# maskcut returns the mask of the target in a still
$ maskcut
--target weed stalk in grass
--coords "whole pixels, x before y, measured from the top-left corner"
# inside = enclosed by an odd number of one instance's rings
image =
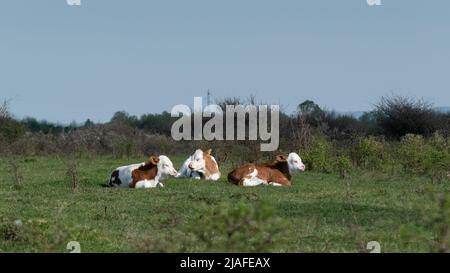
[[[20,166],[17,160],[13,158],[10,162],[10,171],[11,171],[15,189],[19,189],[22,187],[23,177],[23,176],[20,171]]]
[[[70,181],[70,186],[73,192],[76,192],[78,188],[79,182],[79,178],[78,167],[79,169],[78,162],[75,160],[71,160],[67,163],[67,167],[66,174],[68,177]]]

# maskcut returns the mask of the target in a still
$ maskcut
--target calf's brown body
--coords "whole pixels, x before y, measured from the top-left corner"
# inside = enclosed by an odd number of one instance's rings
[[[145,164],[132,172],[132,183],[130,184],[130,188],[135,188],[137,182],[145,180],[154,180],[157,174],[157,164],[156,164],[152,161],[150,161]]]
[[[218,166],[216,162],[212,157],[211,153],[211,149],[210,149],[205,152],[204,151],[203,157],[205,161],[205,176],[208,177],[212,176],[214,174],[218,174],[220,177],[220,172]]]
[[[243,165],[230,172],[228,176],[228,180],[232,183],[238,185],[243,185],[243,180],[252,178],[252,177],[257,170],[256,178],[266,181],[267,184],[275,183],[286,186],[291,186],[291,174],[290,174],[287,160],[287,156],[277,156],[276,161],[269,163],[255,164],[251,163]]]

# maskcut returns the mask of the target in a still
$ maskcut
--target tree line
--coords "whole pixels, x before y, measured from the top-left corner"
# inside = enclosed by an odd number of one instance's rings
[[[302,102],[298,106],[295,114],[280,113],[280,137],[289,139],[300,138],[306,134],[322,134],[332,140],[343,140],[361,136],[383,136],[389,139],[398,139],[407,134],[415,134],[427,137],[438,131],[445,136],[450,135],[450,113],[435,111],[431,104],[425,101],[399,96],[384,97],[375,105],[373,110],[366,112],[359,117],[327,110],[322,108],[313,101],[309,100]],[[170,113],[166,111],[159,114],[146,114],[139,116],[131,115],[124,111],[119,111],[114,114],[110,121],[103,124],[97,124],[89,119],[81,124],[72,123],[68,125],[62,125],[30,117],[19,120],[14,118],[10,113],[7,101],[0,106],[0,139],[4,142],[10,142],[28,133],[52,134],[56,135],[107,124],[119,124],[148,133],[166,136],[171,136],[171,127],[176,118],[171,117]],[[225,105],[250,104],[237,98],[227,98],[216,103],[224,109]]]

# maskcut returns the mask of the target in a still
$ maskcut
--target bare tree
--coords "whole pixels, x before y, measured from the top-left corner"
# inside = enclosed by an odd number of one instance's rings
[[[9,102],[8,100],[4,100],[0,105],[0,120],[2,120],[10,117],[9,110]]]

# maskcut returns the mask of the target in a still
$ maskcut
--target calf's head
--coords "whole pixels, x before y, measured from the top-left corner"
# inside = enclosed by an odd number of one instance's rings
[[[289,170],[291,173],[297,171],[305,171],[305,167],[306,168],[298,154],[293,152],[289,154],[287,160],[289,168]]]
[[[300,157],[297,153],[290,153],[288,156],[284,155],[278,155],[276,158],[276,162],[278,163],[282,163],[286,162],[289,170],[289,174],[290,172],[291,174],[297,171],[305,171],[305,166],[302,161]]]
[[[171,161],[167,156],[162,155],[158,157],[151,157],[150,162],[156,165],[157,165],[158,171],[158,176],[162,177],[167,176],[176,176],[177,172],[174,167],[172,162]]]
[[[188,167],[193,171],[201,173],[205,173],[207,172],[207,168],[208,162],[216,164],[211,155],[211,149],[206,150],[208,151],[203,151],[199,149],[194,152],[195,153],[191,156],[190,161],[190,162]]]

